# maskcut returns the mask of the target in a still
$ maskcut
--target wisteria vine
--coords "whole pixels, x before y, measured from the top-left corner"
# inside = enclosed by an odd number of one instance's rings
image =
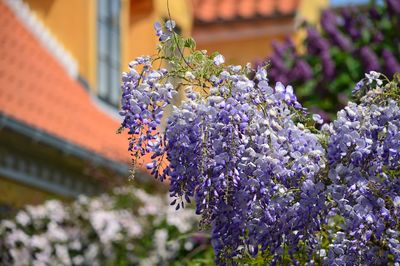
[[[338,114],[338,119],[331,124],[322,124],[321,116],[310,114],[297,100],[292,87],[278,82],[273,86],[268,79],[266,66],[259,67],[226,65],[221,54],[208,55],[206,51],[196,51],[194,39],[181,37],[174,32],[175,22],[167,21],[165,25],[155,24],[156,33],[160,40],[157,56],[151,57],[140,57],[130,63],[128,72],[122,74],[122,129],[126,128],[131,135],[129,146],[135,165],[141,156],[150,156],[151,161],[145,165],[157,179],[170,181],[170,195],[177,210],[193,199],[196,203],[196,213],[202,216],[201,225],[210,227],[212,244],[216,254],[216,263],[223,265],[258,261],[273,264],[300,264],[309,263],[341,265],[400,263],[399,213],[400,209],[400,108],[400,93],[398,75],[393,82],[373,71],[357,84],[354,93],[357,103],[351,103]],[[172,106],[164,130],[160,127],[167,106]],[[173,104],[174,96],[179,94],[186,97],[180,104]]]

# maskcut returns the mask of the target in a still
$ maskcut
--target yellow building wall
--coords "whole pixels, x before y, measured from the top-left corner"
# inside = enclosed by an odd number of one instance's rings
[[[150,10],[146,10],[145,13],[139,14],[138,15],[134,5],[132,7],[130,1],[128,1],[129,7],[122,11],[127,13],[127,17],[124,23],[123,28],[124,32],[121,35],[123,39],[121,40],[122,44],[122,52],[121,69],[126,71],[128,63],[138,56],[145,55],[151,55],[155,53],[156,49],[156,43],[157,39],[154,33],[153,25],[155,21],[159,20],[157,15],[154,10],[154,5]],[[136,12],[133,14],[131,13]]]
[[[91,88],[96,88],[96,43],[97,39],[96,14],[96,0],[24,0],[47,27],[50,31],[71,54],[77,60],[79,73],[88,83]],[[129,62],[136,57],[145,54],[154,54],[157,42],[153,26],[154,22],[159,21],[168,17],[167,4],[167,0],[121,0],[121,15],[120,19],[121,31],[121,70],[125,70]],[[169,3],[172,17],[183,30],[183,34],[189,35],[191,31],[192,19],[191,0],[170,0]],[[137,2],[151,3],[152,8],[149,13],[140,14],[141,10],[137,10],[135,6]]]
[[[312,24],[318,23],[320,16],[320,11],[328,7],[329,5],[329,0],[301,0],[300,3],[297,14],[297,18],[295,19],[305,20]]]
[[[23,185],[24,184],[14,182],[8,179],[6,179],[0,176],[0,202],[6,203],[16,208],[21,208],[27,204],[34,205],[42,203],[47,200],[52,199],[60,199],[60,197],[55,196],[55,195],[38,189]]]
[[[299,29],[300,24],[305,21],[313,24],[317,24],[319,20],[321,10],[328,7],[330,0],[300,0],[295,18],[278,18],[267,20],[264,22],[236,22],[223,24],[217,23],[207,26],[195,26],[193,33],[199,49],[205,49],[210,53],[218,51],[224,55],[228,63],[239,64],[244,64],[248,62],[253,62],[257,59],[265,59],[272,51],[272,43],[275,41],[283,41],[288,36],[293,37],[296,45],[299,47],[305,35],[303,30]],[[212,37],[204,38],[208,40],[203,42],[203,37],[209,35],[216,36]],[[228,36],[227,40],[221,40],[222,36]],[[260,32],[255,35],[250,32]]]
[[[95,90],[96,86],[97,35],[96,0],[23,0],[59,42],[73,57],[77,61],[79,74],[88,82],[90,87]],[[136,57],[144,54],[153,55],[156,50],[157,39],[153,26],[154,22],[167,18],[167,0],[153,0],[151,12],[143,14],[135,14],[135,9],[132,5],[135,0],[121,0],[121,35],[121,69],[126,70],[128,62]],[[27,204],[39,204],[49,199],[58,198],[54,194],[7,179],[0,176],[0,201],[8,204],[16,208],[20,208]],[[192,20],[190,6],[190,0],[170,0],[170,7],[173,18],[182,29],[185,35],[190,35]]]
[[[296,23],[298,27],[302,22],[306,21],[313,25],[318,25],[320,18],[321,11],[329,7],[329,0],[301,0],[296,18]],[[304,41],[306,34],[305,30],[299,29],[295,34],[294,38],[296,45],[300,48],[300,52],[304,52],[300,44]]]
[[[207,50],[209,55],[215,52],[219,52],[224,55],[224,56],[228,64],[245,64],[249,62],[252,63],[257,59],[264,59],[271,51],[272,44],[272,40],[283,40],[284,36],[277,35],[270,37],[257,37],[249,39],[239,40],[232,42],[227,41],[225,42],[220,42],[205,44],[199,44],[197,48]]]
[[[123,4],[124,8],[122,9],[121,20],[122,52],[121,69],[126,70],[129,62],[135,58],[142,55],[154,55],[156,51],[156,46],[158,42],[158,39],[155,35],[155,31],[153,26],[156,21],[162,22],[163,20],[168,18],[167,0],[142,0],[142,2],[147,1],[147,5],[152,7],[145,10],[135,6],[135,1],[124,0]],[[187,36],[191,34],[192,24],[193,16],[192,18],[191,1],[189,0],[170,0],[169,5],[170,13],[172,18],[182,30],[182,34]]]
[[[96,48],[97,37],[96,0],[24,0],[65,48],[77,61],[79,74],[87,80],[91,88],[96,88]],[[121,70],[126,70],[128,62],[138,56],[145,54],[154,54],[157,41],[153,27],[154,22],[168,17],[167,0],[141,0],[152,2],[151,9],[144,13],[135,13],[134,0],[121,0]],[[268,37],[264,36],[232,41],[220,41],[205,43],[199,43],[199,49],[206,49],[210,51],[221,51],[231,63],[244,63],[253,61],[258,58],[263,58],[270,52],[272,40],[283,39],[283,35],[275,34]],[[16,207],[20,207],[27,203],[36,204],[55,196],[49,193],[4,179],[0,177],[0,201],[9,203]],[[193,13],[191,0],[169,0],[171,17],[177,22],[184,35],[192,35]],[[296,20],[300,21],[304,19],[315,24],[319,19],[320,10],[328,6],[328,0],[302,0],[300,4]]]
[[[96,49],[95,45],[96,39],[95,30],[96,32],[95,22],[96,0],[24,0],[49,29],[50,31],[71,54],[77,61],[79,74],[84,77],[92,87],[94,87],[96,78],[95,73],[96,69],[95,64],[96,56]]]
[[[96,88],[96,43],[97,39],[96,26],[96,0],[24,0],[77,61],[79,74],[88,81],[90,88]],[[157,41],[153,27],[154,22],[159,21],[168,17],[167,0],[121,0],[121,70],[126,70],[129,62],[137,56],[148,54],[154,54]],[[245,63],[265,56],[270,52],[272,40],[283,38],[284,34],[277,34],[269,37],[261,36],[233,41],[217,41],[213,43],[199,43],[198,48],[213,51],[219,51],[225,54],[231,63]],[[184,35],[192,35],[193,12],[191,0],[169,0],[171,16],[180,27]],[[328,7],[330,0],[301,0],[293,26],[299,25],[304,20],[314,24],[318,22],[321,9]],[[150,10],[144,14],[142,10],[136,10],[135,5],[140,2],[152,5]],[[294,36],[296,43],[300,44],[304,37],[304,31],[299,30]]]
[[[292,35],[295,31],[294,22],[294,18],[278,18],[269,20],[259,21],[230,22],[223,24],[215,23],[215,24],[203,26],[195,26],[193,34],[199,49],[206,49],[210,55],[214,52],[219,52],[225,56],[227,63],[234,64],[241,64],[252,63],[258,59],[265,59],[267,55],[271,52],[273,41],[279,41],[284,39],[288,35]]]
[[[186,35],[190,34],[193,20],[192,0],[170,0],[167,2],[167,0],[153,0],[155,8],[155,12],[159,18],[167,18],[169,17],[167,5],[168,2],[169,8],[170,14],[172,19],[176,21],[177,25],[181,27],[183,31],[182,34]]]

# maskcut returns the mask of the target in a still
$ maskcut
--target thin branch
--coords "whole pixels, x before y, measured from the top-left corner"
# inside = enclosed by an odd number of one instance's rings
[[[178,51],[184,62],[189,68],[193,70],[193,69],[186,60],[184,56],[182,51],[181,50],[178,42],[176,38],[176,34],[173,30],[173,34],[174,40],[177,46]],[[167,7],[168,17],[170,21],[172,20],[169,6],[169,0],[167,0]]]

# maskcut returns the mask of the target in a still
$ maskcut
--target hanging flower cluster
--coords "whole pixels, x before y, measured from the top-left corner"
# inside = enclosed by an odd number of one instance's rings
[[[387,95],[399,95],[397,83],[382,80],[380,74],[373,72],[357,85],[356,95],[368,91],[359,104],[351,104],[339,113],[339,119],[330,125],[321,125],[321,116],[309,114],[297,100],[292,87],[278,82],[274,85],[270,84],[265,67],[254,69],[249,66],[227,66],[221,54],[207,55],[207,51],[196,51],[194,40],[181,38],[173,31],[173,27],[156,24],[157,35],[169,38],[160,38],[159,55],[143,63],[141,75],[135,60],[130,66],[132,70],[123,74],[121,115],[125,118],[122,124],[132,134],[129,149],[152,157],[152,162],[146,165],[159,180],[169,179],[172,202],[178,210],[193,198],[196,202],[196,213],[202,216],[202,224],[211,226],[211,239],[218,264],[245,262],[257,258],[272,264],[326,263],[340,265],[362,264],[373,261],[377,263],[399,262],[399,187],[400,123],[399,98],[390,100]],[[163,110],[176,93],[186,96],[181,105],[173,105],[163,132],[155,127],[160,124]],[[152,69],[162,59],[169,69]],[[370,105],[370,97],[380,100]],[[375,85],[379,89],[371,90]]]
[[[359,261],[368,262],[374,265],[382,265],[387,264],[389,256],[394,256],[394,261],[400,262],[400,169],[400,110],[399,101],[392,98],[385,99],[386,90],[379,87],[370,91],[361,100],[360,104],[349,103],[347,107],[338,113],[338,118],[334,121],[328,147],[329,173],[329,178],[332,183],[329,188],[330,194],[335,204],[330,215],[340,215],[343,219],[343,223],[339,231],[335,232],[336,239],[331,246],[329,258],[337,264],[347,264],[357,265]],[[381,86],[380,74],[373,72],[366,75],[366,83],[375,82]],[[374,102],[383,96],[386,102]],[[394,87],[390,90],[394,92],[399,89]]]
[[[204,236],[194,234],[198,220],[195,215],[189,208],[176,213],[173,207],[169,207],[165,197],[151,195],[140,189],[126,188],[116,188],[112,194],[106,194],[93,198],[81,197],[70,205],[64,204],[56,200],[48,201],[42,205],[34,206],[29,206],[18,212],[14,220],[5,220],[0,223],[0,261],[2,265],[147,265],[168,265],[175,260],[183,260],[187,254],[198,255],[194,249],[208,242]]]

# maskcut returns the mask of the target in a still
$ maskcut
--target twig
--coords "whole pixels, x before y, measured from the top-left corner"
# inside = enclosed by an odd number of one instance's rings
[[[184,56],[182,51],[181,50],[178,42],[176,38],[175,32],[173,32],[173,34],[174,40],[177,46],[178,51],[184,62],[189,68],[193,70],[193,69],[186,60]],[[169,4],[169,0],[167,0],[167,7],[168,17],[170,21],[172,20],[170,12]]]

